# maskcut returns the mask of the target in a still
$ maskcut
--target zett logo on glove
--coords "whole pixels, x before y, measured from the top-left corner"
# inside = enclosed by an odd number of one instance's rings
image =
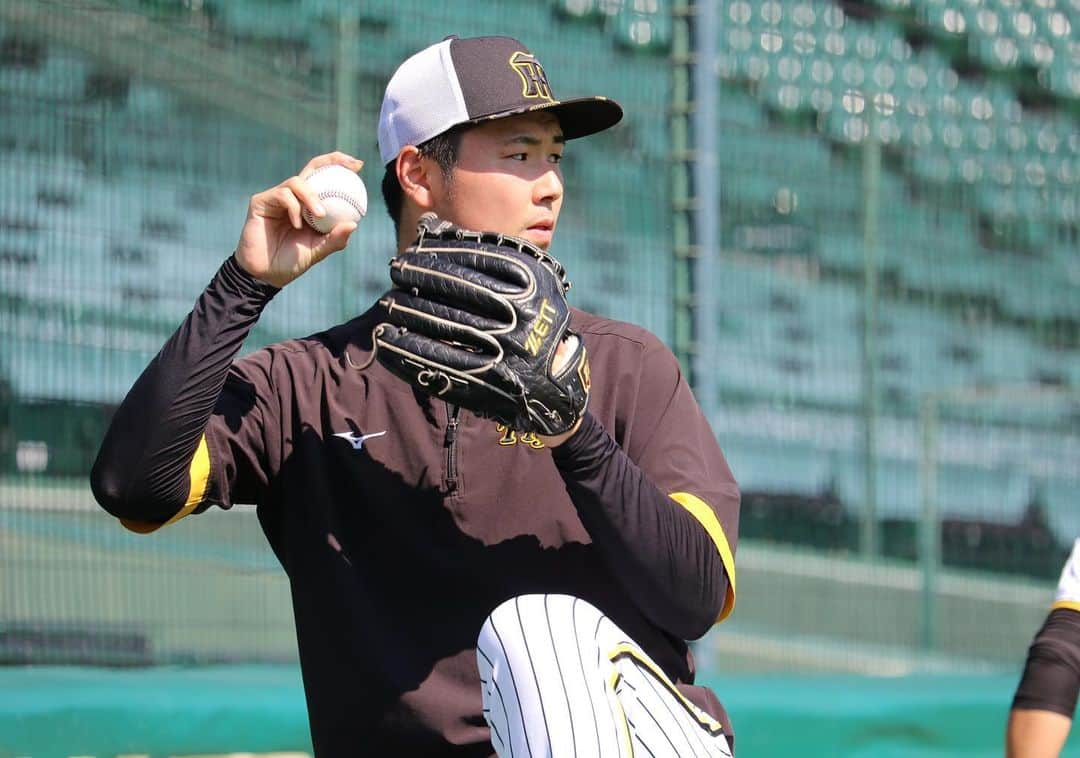
[[[534,356],[539,356],[545,338],[550,334],[556,314],[556,310],[545,297],[541,304],[539,312],[526,341],[526,349]]]

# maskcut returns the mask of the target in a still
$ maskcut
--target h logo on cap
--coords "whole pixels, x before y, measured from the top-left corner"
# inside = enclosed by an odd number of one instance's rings
[[[522,96],[528,99],[541,99],[550,101],[554,99],[545,73],[543,68],[533,55],[519,51],[513,54],[509,60],[510,65],[517,73],[522,80],[523,85]]]

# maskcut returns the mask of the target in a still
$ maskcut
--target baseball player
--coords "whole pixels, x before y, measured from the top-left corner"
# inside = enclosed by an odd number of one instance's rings
[[[1080,689],[1080,539],[1076,539],[1072,552],[1062,572],[1054,602],[1044,623],[1030,646],[1024,671],[1013,701],[1007,728],[1007,755],[1011,758],[1052,758],[1059,755],[1068,736]]]
[[[323,236],[302,224],[301,211],[323,214],[304,177],[329,162],[360,170],[360,161],[339,152],[316,157],[296,176],[252,197],[240,240],[179,328],[133,386],[112,421],[91,475],[96,499],[128,528],[146,533],[213,506],[256,503],[261,526],[289,578],[313,742],[317,755],[488,756],[730,756],[731,728],[714,694],[694,684],[694,664],[685,640],[698,637],[733,609],[739,492],[727,464],[670,351],[646,330],[569,308],[565,272],[548,251],[565,197],[559,162],[567,143],[618,123],[622,108],[604,97],[557,100],[540,62],[518,41],[505,37],[447,38],[407,58],[388,82],[378,125],[384,196],[399,233],[389,289],[367,312],[318,334],[266,347],[236,361],[238,349],[270,299],[305,270],[346,245],[355,225],[345,222]]]

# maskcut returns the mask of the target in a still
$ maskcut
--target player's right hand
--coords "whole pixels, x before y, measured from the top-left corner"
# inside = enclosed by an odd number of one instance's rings
[[[318,233],[302,220],[302,209],[307,208],[316,218],[324,215],[317,196],[311,189],[306,180],[315,169],[328,164],[340,164],[354,171],[359,171],[364,162],[344,153],[334,152],[314,157],[298,174],[272,188],[254,195],[250,201],[247,216],[235,254],[238,263],[255,278],[281,288],[331,254],[345,248],[356,224],[351,222],[338,224],[327,234]]]

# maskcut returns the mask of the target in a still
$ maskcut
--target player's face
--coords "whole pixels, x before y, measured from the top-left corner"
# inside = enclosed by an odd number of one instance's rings
[[[522,237],[544,249],[550,245],[563,200],[563,181],[560,163],[564,147],[564,140],[558,120],[551,114],[533,113],[493,120],[463,133],[456,165],[449,184],[437,179],[438,186],[433,187],[434,211],[440,216],[466,228],[499,232]]]

